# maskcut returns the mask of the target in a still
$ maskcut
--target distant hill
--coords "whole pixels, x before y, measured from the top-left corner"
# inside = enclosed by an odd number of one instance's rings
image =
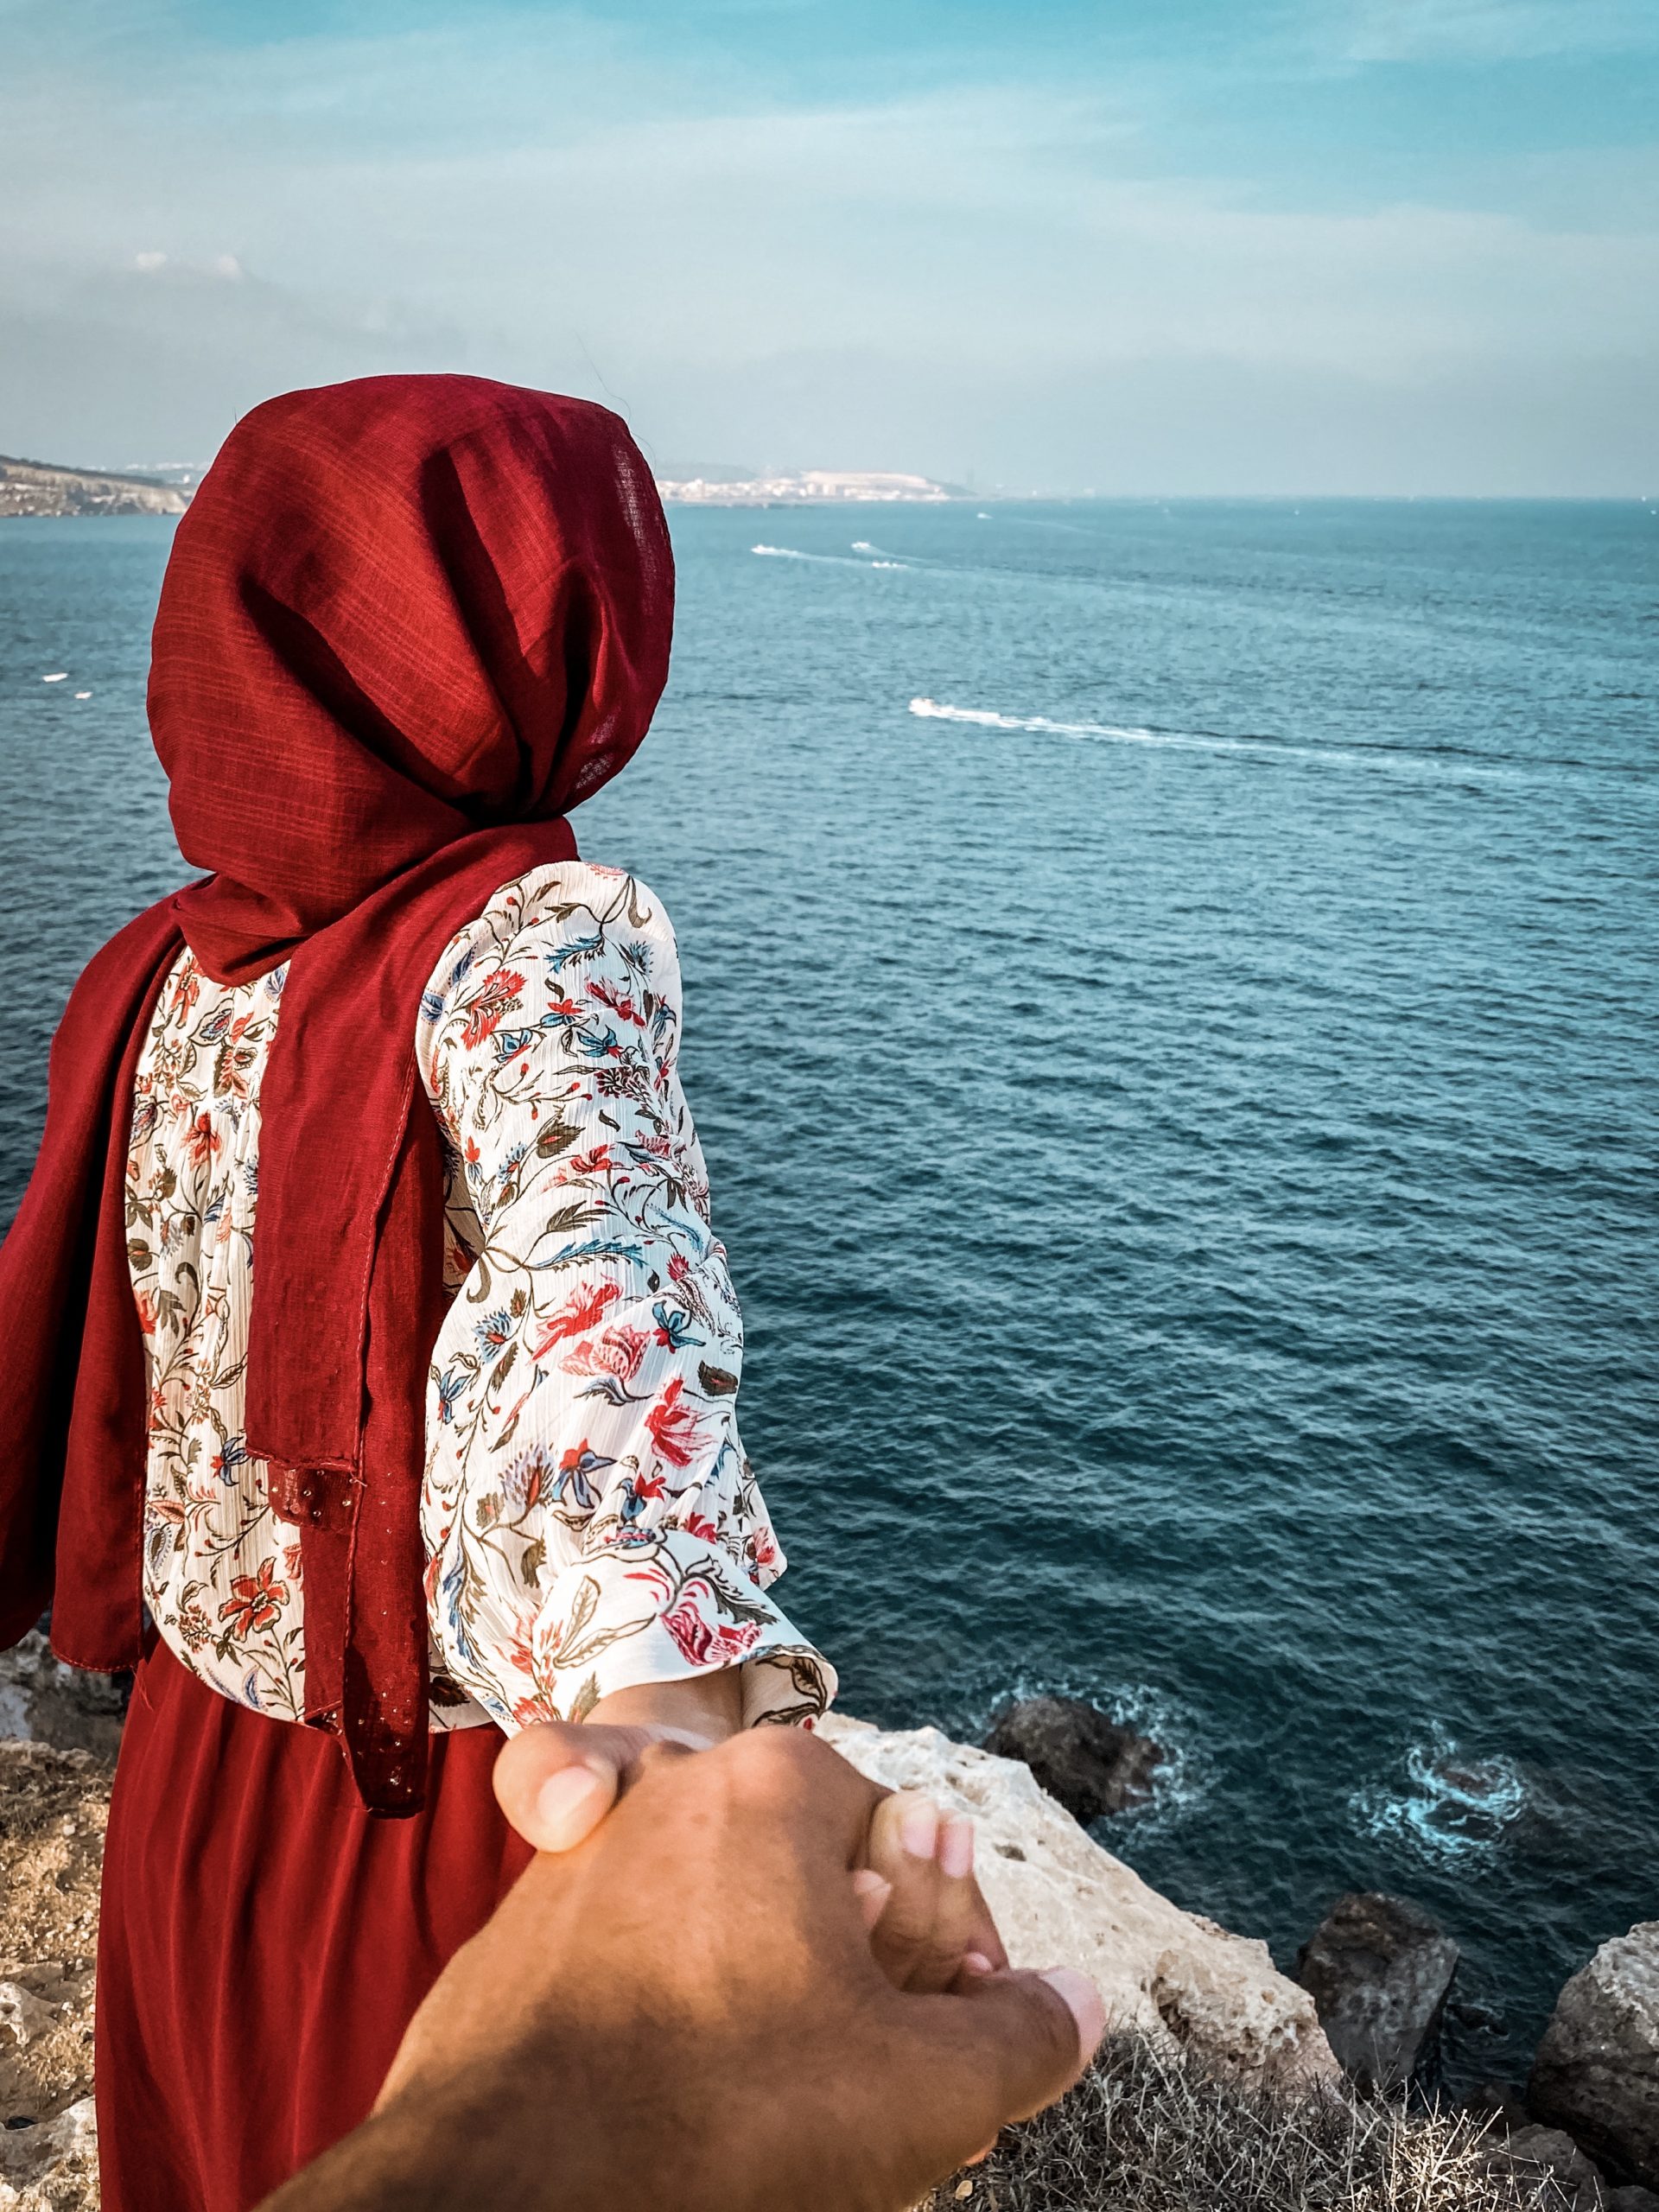
[[[0,454],[0,518],[27,516],[60,517],[89,514],[180,514],[188,505],[189,491],[153,477],[85,470]]]
[[[723,469],[717,476],[705,474],[685,478],[658,472],[655,480],[660,496],[671,504],[732,506],[763,506],[862,503],[936,503],[967,495],[963,487],[908,473],[811,469],[741,479]]]

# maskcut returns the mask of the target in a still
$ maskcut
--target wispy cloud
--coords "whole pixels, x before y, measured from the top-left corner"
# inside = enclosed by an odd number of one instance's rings
[[[389,367],[461,366],[619,396],[659,449],[757,460],[873,459],[959,474],[969,443],[989,474],[1071,438],[1080,483],[1098,474],[1102,405],[1135,410],[1160,453],[1236,484],[1241,440],[1282,458],[1315,419],[1329,421],[1318,465],[1332,482],[1376,480],[1366,410],[1405,453],[1414,407],[1429,450],[1452,404],[1521,481],[1539,450],[1543,393],[1596,392],[1571,465],[1593,448],[1605,485],[1652,448],[1635,369],[1659,351],[1659,226],[1635,189],[1652,158],[1633,145],[1600,171],[1577,145],[1537,152],[1524,206],[1493,168],[1471,194],[1468,148],[1393,162],[1387,186],[1366,185],[1360,131],[1375,61],[1483,60],[1482,41],[1607,40],[1630,11],[1610,0],[1366,0],[1339,16],[1346,60],[1310,76],[1306,52],[1283,63],[1285,98],[1274,124],[1266,74],[1287,11],[1242,0],[1256,127],[1213,125],[1226,71],[1173,41],[1142,67],[1078,63],[1067,79],[940,68],[937,84],[899,92],[874,66],[860,93],[832,99],[785,91],[742,42],[743,10],[721,17],[734,45],[680,56],[621,16],[443,9],[382,34],[171,37],[164,11],[127,5],[118,43],[100,48],[83,0],[61,0],[85,39],[68,66],[48,13],[31,1],[26,64],[13,73],[0,155],[0,295],[16,337],[0,342],[0,423],[39,448],[73,408],[76,451],[134,451],[137,410],[167,447],[210,448],[238,409],[279,385]],[[1575,181],[1554,206],[1537,180],[1566,159]],[[1319,124],[1341,157],[1287,154]],[[1179,392],[1192,410],[1184,431],[1166,402]]]
[[[1659,52],[1659,11],[1650,0],[1357,0],[1344,42],[1349,58],[1364,62],[1486,61],[1542,59],[1557,54],[1606,54]]]

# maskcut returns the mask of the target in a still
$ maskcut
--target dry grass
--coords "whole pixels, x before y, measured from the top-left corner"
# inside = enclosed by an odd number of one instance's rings
[[[1192,2061],[1160,2053],[1141,2039],[1122,2038],[1107,2045],[1095,2069],[1060,2105],[1020,2128],[1007,2130],[986,2164],[936,2193],[928,2212],[1562,2212],[1571,2201],[1540,2171],[1526,2182],[1492,2166],[1496,2145],[1466,2114],[1408,2114],[1401,2107],[1329,2090],[1299,2095],[1255,2093],[1217,2078]]]

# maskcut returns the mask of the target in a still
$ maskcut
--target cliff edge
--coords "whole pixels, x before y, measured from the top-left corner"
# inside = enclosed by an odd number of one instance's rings
[[[1255,2087],[1285,2089],[1340,2078],[1310,1994],[1275,1969],[1265,1942],[1239,1936],[1173,1904],[1090,1838],[1069,1813],[1040,1789],[1025,1764],[958,1744],[932,1727],[891,1732],[831,1713],[819,1726],[818,1734],[870,1778],[889,1788],[925,1789],[945,1811],[968,1813],[977,1823],[977,1878],[1015,1967],[1074,1966],[1093,1976],[1105,1999],[1111,2032],[1139,2035],[1155,2049],[1184,2052]]]

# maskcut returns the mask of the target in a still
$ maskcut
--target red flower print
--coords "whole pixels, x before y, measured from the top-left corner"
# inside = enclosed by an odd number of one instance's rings
[[[211,1116],[205,1110],[197,1116],[188,1140],[188,1147],[192,1164],[199,1167],[203,1166],[221,1149],[221,1140],[214,1131]]]
[[[689,1466],[704,1440],[694,1410],[680,1402],[683,1389],[682,1379],[677,1376],[669,1382],[659,1401],[645,1416],[645,1425],[662,1458],[678,1467]]]
[[[295,1582],[300,1580],[302,1573],[302,1546],[297,1542],[284,1545],[283,1548],[283,1558],[284,1571]]]
[[[619,1285],[603,1282],[592,1290],[578,1289],[563,1309],[548,1318],[542,1339],[531,1348],[531,1357],[539,1361],[556,1344],[579,1336],[597,1325],[607,1306],[621,1294]]]
[[[729,1664],[747,1655],[760,1637],[760,1626],[753,1623],[733,1625],[711,1623],[699,1609],[692,1594],[697,1585],[689,1585],[677,1604],[663,1616],[663,1622],[683,1656],[695,1667],[715,1667]]]
[[[275,1560],[267,1557],[261,1564],[257,1575],[235,1577],[231,1583],[232,1597],[219,1608],[219,1618],[232,1621],[231,1634],[238,1640],[245,1642],[251,1634],[268,1628],[280,1618],[281,1609],[289,1599],[288,1585],[274,1581]]]
[[[699,1541],[711,1543],[717,1540],[718,1532],[716,1524],[706,1516],[694,1513],[687,1513],[680,1524],[686,1534]]]
[[[610,1374],[624,1383],[632,1380],[638,1370],[651,1339],[646,1332],[626,1324],[609,1327],[600,1338],[579,1343],[561,1363],[565,1371],[575,1375]]]
[[[575,1174],[585,1176],[610,1173],[612,1165],[608,1145],[601,1145],[589,1153],[571,1157],[568,1165]]]
[[[635,1007],[631,998],[625,995],[619,995],[602,981],[595,981],[588,985],[590,995],[620,1016],[635,1026],[644,1027],[645,1017]]]
[[[519,1617],[515,1625],[515,1632],[511,1642],[505,1645],[502,1655],[506,1666],[534,1680],[537,1673],[537,1659],[533,1641],[535,1618],[532,1614]]]
[[[154,1334],[157,1327],[159,1317],[156,1303],[148,1289],[140,1289],[136,1295],[141,1329],[144,1334]],[[155,1402],[152,1409],[155,1415],[159,1416],[165,1409],[160,1402]]]
[[[521,973],[503,968],[486,976],[476,996],[469,1002],[462,1035],[462,1044],[469,1049],[476,1047],[496,1029],[505,1014],[518,1008],[525,978]]]

